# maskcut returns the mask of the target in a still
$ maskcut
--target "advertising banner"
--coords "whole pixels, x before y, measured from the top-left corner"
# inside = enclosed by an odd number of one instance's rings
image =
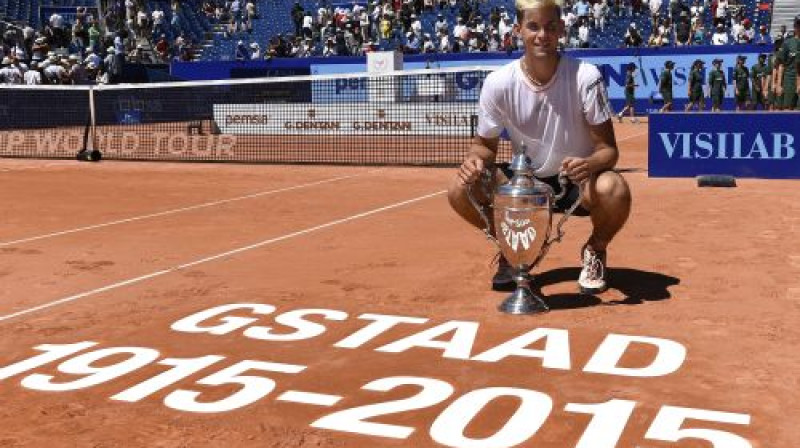
[[[744,113],[681,113],[651,114],[649,126],[649,177],[692,177],[700,175],[715,174],[731,175],[739,177],[781,179],[800,178],[800,156],[797,151],[800,143],[800,112]]]
[[[309,103],[305,104],[214,104],[214,119],[221,134],[247,135],[409,135],[469,137],[473,120],[472,115],[477,113],[477,104],[473,111],[459,106],[457,113],[443,104],[416,104],[412,105],[392,104],[390,108],[383,108],[379,105],[367,105],[360,103],[325,105]]]

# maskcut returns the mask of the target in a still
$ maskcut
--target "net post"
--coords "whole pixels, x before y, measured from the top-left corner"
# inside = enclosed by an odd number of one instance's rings
[[[97,141],[96,138],[96,107],[94,91],[94,86],[90,85],[89,88],[89,95],[90,117],[90,131],[92,147],[92,151],[97,149],[95,146]]]
[[[90,85],[88,90],[89,112],[88,122],[84,134],[83,147],[76,156],[79,161],[91,161],[96,162],[101,160],[102,156],[101,152],[96,147],[96,113],[94,91],[94,86]]]

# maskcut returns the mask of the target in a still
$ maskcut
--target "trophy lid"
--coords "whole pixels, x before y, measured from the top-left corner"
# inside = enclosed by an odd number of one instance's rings
[[[530,160],[526,155],[526,145],[524,142],[518,145],[513,145],[513,154],[510,168],[514,174],[508,183],[502,185],[497,189],[498,194],[506,196],[527,196],[554,195],[553,189],[547,184],[536,179],[533,174],[533,169],[530,164]]]

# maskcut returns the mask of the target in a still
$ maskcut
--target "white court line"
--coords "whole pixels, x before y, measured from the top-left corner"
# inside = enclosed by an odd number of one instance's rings
[[[383,212],[421,201],[445,193],[446,189],[436,192],[353,215],[323,224],[262,241],[257,243],[235,249],[144,275],[70,296],[0,317],[0,322],[66,303],[71,302],[125,286],[138,283],[170,273],[231,256],[286,240],[318,231]]]
[[[225,204],[294,190],[330,183],[380,171],[380,169],[350,175],[337,177],[273,190],[264,191],[247,195],[174,209],[98,224],[62,231],[5,242],[0,242],[0,247],[4,247],[70,234],[91,230],[163,216]]]
[[[644,135],[645,135],[649,132],[647,131],[643,131],[645,132],[642,132],[624,137],[619,139],[617,139],[617,142],[625,141],[630,139]]]

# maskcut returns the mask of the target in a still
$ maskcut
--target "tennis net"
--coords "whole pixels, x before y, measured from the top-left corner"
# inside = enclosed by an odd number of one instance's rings
[[[110,86],[0,86],[0,156],[48,158],[70,158],[85,147],[100,150],[106,159],[291,163],[423,165],[453,165],[461,162],[477,125],[477,106],[480,89],[491,68],[473,67],[450,69],[431,69],[395,72],[377,75],[358,74]]]

